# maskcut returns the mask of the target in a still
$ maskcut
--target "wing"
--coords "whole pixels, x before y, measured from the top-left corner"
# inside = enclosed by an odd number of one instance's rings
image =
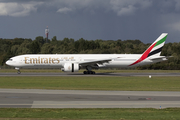
[[[99,64],[108,63],[114,59],[120,58],[118,57],[114,58],[102,59],[84,59],[84,61],[80,62],[79,61],[79,65],[83,66],[92,65],[93,66]]]

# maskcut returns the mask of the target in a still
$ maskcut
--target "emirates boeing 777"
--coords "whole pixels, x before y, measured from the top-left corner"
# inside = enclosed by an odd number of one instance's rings
[[[62,71],[67,72],[76,72],[81,69],[85,69],[88,71],[84,71],[84,74],[95,74],[95,72],[91,70],[93,69],[106,68],[121,68],[136,67],[141,65],[145,65],[154,63],[167,60],[167,56],[160,56],[163,47],[165,43],[166,38],[168,34],[166,33],[162,33],[150,46],[143,54],[29,54],[16,56],[9,59],[6,63],[7,65],[15,67],[16,70],[18,70],[17,74],[21,74],[20,69],[23,68],[60,68]]]

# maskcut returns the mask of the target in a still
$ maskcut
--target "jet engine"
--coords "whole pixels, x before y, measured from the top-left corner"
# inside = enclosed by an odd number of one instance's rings
[[[67,72],[77,72],[79,69],[79,64],[77,63],[65,63],[64,66],[64,68],[62,68],[62,71]]]

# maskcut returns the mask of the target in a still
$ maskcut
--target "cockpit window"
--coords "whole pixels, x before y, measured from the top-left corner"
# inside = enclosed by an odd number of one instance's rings
[[[9,61],[13,61],[13,59],[9,59]]]

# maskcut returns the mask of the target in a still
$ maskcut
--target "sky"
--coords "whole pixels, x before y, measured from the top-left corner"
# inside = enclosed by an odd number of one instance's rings
[[[119,40],[117,39],[126,40],[140,40],[144,43],[150,43],[154,42],[157,37],[162,33],[168,33],[167,42],[176,42],[180,43],[180,0],[0,0],[0,38],[14,39],[15,38],[31,38],[33,41],[37,36],[41,36],[45,37],[45,30],[48,25],[49,31],[49,39],[52,39],[55,35],[59,41],[66,37],[68,38],[72,38],[76,40],[83,38],[87,40],[94,40],[98,39],[107,40]]]

